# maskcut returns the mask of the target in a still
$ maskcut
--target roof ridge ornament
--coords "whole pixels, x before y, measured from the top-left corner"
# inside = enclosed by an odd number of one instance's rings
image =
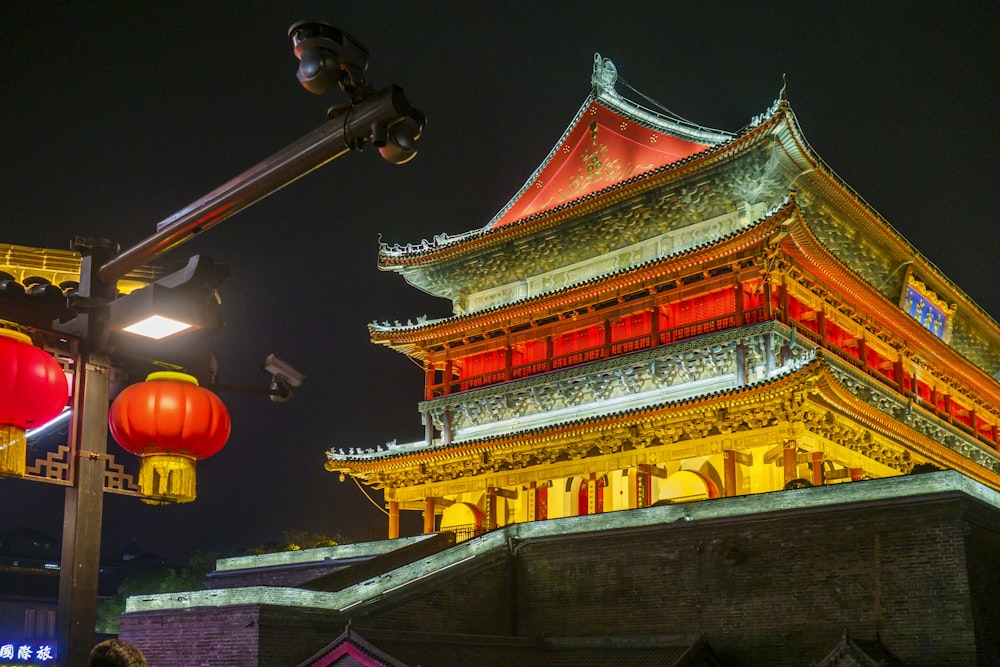
[[[600,53],[595,52],[592,79],[592,85],[595,90],[602,92],[613,97],[618,97],[615,86],[618,76],[617,69],[611,59],[602,57]]]

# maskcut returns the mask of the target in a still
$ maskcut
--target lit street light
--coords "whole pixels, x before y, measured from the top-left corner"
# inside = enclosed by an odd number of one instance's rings
[[[52,323],[51,329],[72,340],[75,374],[69,443],[72,471],[66,490],[58,620],[60,665],[84,665],[94,639],[107,448],[111,369],[119,356],[120,329],[144,336],[139,317],[154,313],[154,307],[169,306],[175,327],[180,327],[182,309],[191,305],[190,283],[214,292],[219,276],[196,258],[185,269],[119,298],[116,285],[122,277],[301,177],[348,152],[374,144],[386,160],[399,165],[410,160],[425,122],[422,114],[410,106],[401,89],[394,85],[375,90],[363,80],[369,53],[349,35],[326,23],[304,22],[291,26],[289,37],[300,63],[298,79],[307,90],[319,95],[340,87],[350,98],[350,103],[331,110],[327,122],[156,225],[156,233],[120,253],[117,243],[105,238],[76,239],[75,248],[81,255],[79,286],[66,305],[71,316]],[[0,300],[0,318],[38,329],[36,319],[8,301]],[[270,369],[285,398],[301,379]],[[178,336],[193,323],[173,331]]]

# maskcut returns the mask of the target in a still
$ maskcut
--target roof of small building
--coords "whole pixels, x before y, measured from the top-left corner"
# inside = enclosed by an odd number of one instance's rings
[[[343,633],[311,658],[301,663],[300,667],[330,664],[329,659],[349,654],[361,664],[403,667],[432,664],[441,667],[476,665],[480,667],[505,667],[513,664],[525,666],[582,667],[612,664],[621,667],[723,667],[722,663],[706,642],[698,638],[685,636],[585,637],[538,638],[488,635],[468,635],[418,632],[365,630],[363,635],[349,627]]]

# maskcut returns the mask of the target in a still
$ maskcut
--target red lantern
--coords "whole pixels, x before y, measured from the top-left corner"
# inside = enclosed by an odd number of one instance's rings
[[[148,376],[146,382],[128,386],[112,403],[109,420],[111,432],[117,442],[126,450],[141,457],[138,485],[141,495],[154,497],[144,501],[153,504],[168,502],[190,502],[196,498],[195,461],[210,457],[222,449],[230,434],[230,417],[225,405],[214,393],[201,387],[193,376],[175,372],[157,372]]]
[[[59,415],[67,403],[68,389],[65,375],[61,366],[52,356],[34,345],[28,335],[8,329],[0,329],[0,473],[24,476],[26,464],[26,447],[25,430],[42,425]]]

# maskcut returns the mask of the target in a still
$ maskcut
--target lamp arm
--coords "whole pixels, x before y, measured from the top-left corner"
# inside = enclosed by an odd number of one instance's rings
[[[181,210],[158,223],[156,233],[118,255],[100,267],[98,274],[103,283],[112,284],[124,275],[196,236],[200,233],[342,155],[353,148],[362,148],[370,139],[374,129],[392,125],[408,119],[423,122],[423,116],[411,107],[398,86],[391,85],[367,96],[342,110],[327,122]]]

